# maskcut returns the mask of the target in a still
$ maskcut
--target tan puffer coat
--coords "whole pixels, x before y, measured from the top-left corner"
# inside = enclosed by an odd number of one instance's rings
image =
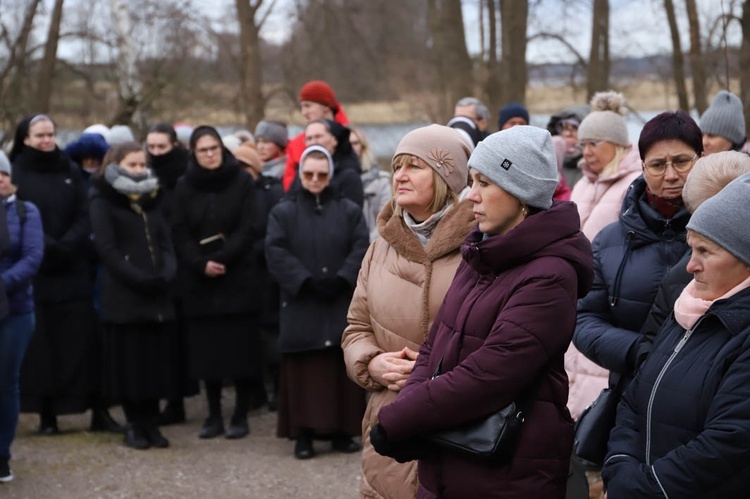
[[[417,461],[402,464],[376,453],[370,444],[369,433],[381,407],[396,400],[397,392],[388,390],[370,377],[367,367],[371,359],[383,352],[398,351],[406,347],[416,351],[424,340],[453,278],[461,259],[459,249],[465,238],[475,224],[471,204],[467,201],[463,201],[447,212],[437,226],[428,244],[424,248],[413,233],[395,213],[390,203],[385,206],[379,215],[377,224],[381,237],[372,243],[362,263],[355,292],[348,313],[348,326],[343,334],[342,343],[348,376],[358,384],[371,392],[362,425],[363,437],[362,467],[363,471],[361,495],[367,498],[414,498],[417,488]]]

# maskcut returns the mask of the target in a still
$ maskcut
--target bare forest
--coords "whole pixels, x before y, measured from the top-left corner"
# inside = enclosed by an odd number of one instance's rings
[[[77,129],[92,123],[127,124],[140,131],[156,120],[253,126],[265,116],[295,122],[296,91],[309,79],[323,79],[331,84],[353,121],[362,123],[430,120],[444,122],[451,114],[454,101],[469,94],[484,100],[493,111],[511,100],[525,103],[535,112],[553,112],[572,104],[584,102],[596,91],[614,88],[654,98],[658,107],[705,110],[715,89],[728,88],[741,96],[750,118],[750,0],[715,0],[708,9],[692,0],[651,0],[648,7],[666,20],[657,36],[670,41],[671,51],[632,61],[612,51],[612,40],[629,36],[613,18],[613,0],[234,0],[219,4],[199,0],[0,0],[0,141],[22,116],[35,112],[50,113],[62,127]],[[289,36],[271,44],[263,34],[271,16],[282,16]],[[529,61],[528,52],[541,42],[554,48],[561,60]],[[570,36],[585,25],[591,40],[587,51],[577,49]],[[742,34],[729,40],[726,34],[732,30]]]

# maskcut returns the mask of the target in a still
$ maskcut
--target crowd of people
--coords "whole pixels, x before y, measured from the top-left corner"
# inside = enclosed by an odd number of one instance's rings
[[[197,438],[244,439],[250,432],[248,412],[265,405],[278,414],[277,437],[293,440],[295,459],[313,459],[317,440],[329,442],[333,452],[362,453],[362,498],[507,497],[725,497],[742,495],[749,485],[750,450],[750,219],[745,216],[750,198],[750,168],[742,101],[729,91],[720,91],[698,122],[682,111],[665,111],[646,123],[636,140],[627,133],[625,96],[615,91],[597,93],[589,104],[565,109],[551,117],[546,129],[532,126],[525,106],[511,102],[498,110],[497,132],[491,133],[491,111],[476,97],[459,99],[450,122],[417,128],[402,137],[387,168],[379,166],[364,131],[353,127],[329,84],[311,80],[298,93],[305,130],[290,139],[285,122],[266,119],[253,130],[221,135],[214,126],[155,123],[140,143],[127,126],[92,125],[63,149],[57,144],[55,120],[41,113],[20,120],[7,156],[0,151],[0,483],[12,480],[10,451],[20,411],[38,414],[41,435],[59,434],[57,416],[92,411],[90,430],[122,433],[124,446],[140,450],[170,446],[159,427],[186,421],[184,398],[205,393],[208,411]],[[450,430],[457,434],[507,407],[520,407],[520,422],[500,458],[488,462],[436,444],[433,435]],[[574,423],[606,388],[622,397],[602,465],[582,461],[574,453]],[[233,411],[227,421],[222,414],[222,393],[233,386]],[[109,414],[115,404],[123,406],[124,425]]]

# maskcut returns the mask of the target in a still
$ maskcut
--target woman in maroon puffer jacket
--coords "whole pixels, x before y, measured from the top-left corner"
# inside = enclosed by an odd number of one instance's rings
[[[533,127],[519,126],[490,136],[478,145],[468,162],[473,185],[469,196],[478,226],[467,238],[462,250],[463,259],[407,383],[395,402],[379,410],[379,424],[372,428],[371,439],[376,450],[401,460],[419,457],[419,498],[483,497],[524,498],[535,497],[564,498],[573,438],[573,423],[566,406],[568,389],[563,360],[575,327],[576,299],[586,294],[592,283],[592,257],[590,244],[579,228],[579,219],[575,204],[551,200],[557,183],[555,151],[548,131]],[[516,447],[508,459],[493,465],[473,461],[447,451],[424,454],[413,444],[420,435],[481,420],[512,402],[531,397]],[[441,376],[431,379],[442,356]]]

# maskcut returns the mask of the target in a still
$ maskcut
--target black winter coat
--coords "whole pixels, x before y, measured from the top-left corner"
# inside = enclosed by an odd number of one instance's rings
[[[617,423],[610,436],[608,453],[602,473],[610,499],[659,497],[682,498],[732,498],[747,497],[750,489],[750,311],[750,289],[746,289],[727,299],[716,301],[690,331],[686,332],[671,316],[657,336],[653,350],[628,388],[618,408]]]
[[[44,259],[34,282],[35,302],[40,303],[56,303],[89,298],[92,292],[90,258],[90,226],[86,185],[80,169],[68,159],[62,151],[44,152],[25,146],[13,161],[13,182],[18,187],[17,198],[30,201],[38,208],[41,215],[44,232]]]
[[[320,350],[340,346],[341,336],[347,325],[347,312],[362,260],[369,245],[369,235],[361,208],[349,200],[336,196],[328,188],[318,197],[303,189],[295,197],[283,200],[271,210],[265,246],[268,269],[281,288],[280,340],[280,350],[285,353]],[[348,289],[343,290],[332,299],[327,300],[305,290],[303,284],[306,280],[325,277],[341,277],[349,284]]]
[[[284,195],[283,186],[279,179],[262,175],[255,180],[256,198],[260,220],[261,236],[256,240],[255,249],[259,270],[259,285],[262,290],[260,321],[260,326],[273,330],[278,329],[279,319],[279,286],[271,276],[266,263],[264,245],[270,211],[281,199]]]
[[[222,166],[215,170],[204,169],[191,160],[186,173],[178,182],[175,191],[175,208],[173,220],[174,244],[185,280],[184,301],[186,316],[191,317],[201,317],[256,313],[260,310],[260,291],[257,281],[258,277],[257,258],[253,249],[261,231],[252,177],[242,170],[228,151],[224,150],[224,160]],[[207,277],[204,272],[208,260],[224,264],[226,268],[226,274],[218,277]],[[216,240],[202,245],[200,241],[219,235],[223,235],[223,243]]]
[[[159,184],[162,192],[161,210],[170,226],[174,209],[174,192],[178,180],[186,172],[189,158],[189,153],[183,146],[177,145],[170,151],[164,155],[156,156],[149,153],[147,156],[149,166],[152,170],[159,180]]]
[[[631,184],[626,195],[619,221],[606,226],[594,239],[592,245],[594,256],[594,282],[591,291],[578,302],[578,316],[573,341],[577,349],[587,357],[601,366],[616,373],[631,373],[634,369],[637,345],[641,337],[640,331],[652,305],[659,285],[666,272],[680,260],[687,250],[686,237],[686,225],[691,214],[684,208],[671,219],[666,219],[646,202],[646,182],[641,176]]]
[[[176,275],[176,262],[169,229],[161,212],[158,197],[149,199],[134,207],[126,196],[114,190],[105,180],[98,178],[93,181],[90,193],[91,219],[94,236],[94,243],[103,267],[101,316],[104,323],[127,324],[147,322],[161,322],[175,319],[172,301],[168,298],[167,285]]]

